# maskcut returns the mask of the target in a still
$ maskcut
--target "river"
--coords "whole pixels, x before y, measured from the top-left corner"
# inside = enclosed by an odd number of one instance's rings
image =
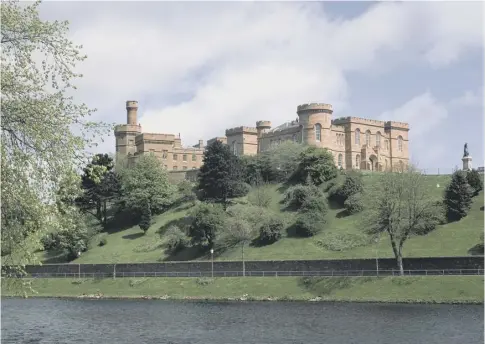
[[[469,344],[484,343],[483,326],[483,305],[417,305],[338,303],[270,302],[179,302],[155,300],[89,300],[33,299],[2,299],[2,343],[37,343],[154,344],[270,344],[302,343],[329,344],[433,344],[464,343]]]

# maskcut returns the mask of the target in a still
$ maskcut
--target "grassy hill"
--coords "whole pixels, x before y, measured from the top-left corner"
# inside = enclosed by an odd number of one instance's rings
[[[360,223],[363,214],[344,216],[343,209],[331,209],[328,216],[328,224],[323,232],[314,237],[306,238],[284,237],[272,245],[260,247],[251,246],[245,249],[245,260],[318,259],[371,258],[378,256],[384,258],[393,256],[387,235],[382,235],[378,243],[362,241],[361,246],[337,251],[329,248],[325,243],[345,240],[345,238],[362,238],[362,229]],[[144,236],[138,226],[108,234],[104,233],[93,239],[90,249],[72,263],[109,263],[152,262],[172,260],[208,260],[210,256],[198,256],[192,249],[187,249],[172,257],[165,253],[164,239],[157,231],[172,221],[183,218],[191,208],[191,204],[184,204],[156,217],[154,223]],[[440,226],[428,235],[412,237],[405,243],[404,257],[435,256],[462,256],[469,255],[471,250],[479,241],[484,228],[483,193],[474,198],[473,206],[467,217],[460,221]],[[425,176],[430,198],[441,200],[444,188],[450,180],[450,176]],[[283,195],[279,185],[275,185],[271,188],[272,198],[271,209],[292,220],[295,214],[285,211],[281,202]],[[241,248],[230,249],[215,257],[218,260],[241,260]],[[52,253],[40,252],[41,258],[45,263],[62,262],[62,258]],[[364,185],[370,185],[378,180],[375,174],[364,175]],[[97,246],[101,237],[105,237],[108,242],[104,247]]]

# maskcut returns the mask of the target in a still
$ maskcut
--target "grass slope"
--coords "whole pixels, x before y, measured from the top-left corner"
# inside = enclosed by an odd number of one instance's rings
[[[335,235],[339,234],[354,236],[362,233],[360,221],[362,215],[342,216],[342,209],[331,209],[328,216],[329,223],[323,232],[312,238],[302,238],[284,237],[274,244],[262,247],[248,247],[245,251],[245,260],[319,259],[374,258],[377,254],[383,258],[393,256],[388,237],[382,234],[379,244],[369,243],[364,246],[338,251],[331,250],[318,245],[318,241],[334,240]],[[186,215],[190,207],[187,204],[156,217],[155,222],[144,236],[138,226],[106,235],[108,245],[100,247],[96,246],[99,240],[94,240],[91,249],[72,263],[109,263],[152,262],[168,260],[190,260],[194,259],[205,260],[211,258],[207,256],[197,256],[189,249],[174,257],[169,257],[165,254],[164,245],[164,239],[157,233],[158,229]],[[477,244],[484,227],[483,212],[480,208],[484,205],[483,193],[474,198],[474,204],[468,216],[460,221],[440,226],[434,231],[427,235],[410,238],[404,246],[404,257],[441,256],[465,256],[469,254],[469,250]],[[444,188],[450,180],[450,176],[425,176],[431,199],[441,200]],[[283,195],[276,184],[272,189],[272,201],[271,208],[282,215],[291,218],[294,214],[284,211],[281,202]],[[227,251],[214,258],[220,260],[241,260],[241,251],[238,247]],[[368,185],[376,182],[376,174],[364,175],[364,183]],[[45,263],[56,262],[57,258],[46,255],[42,257]]]
[[[83,295],[99,295],[103,297],[133,298],[152,297],[167,299],[190,299],[223,300],[235,299],[244,300],[316,300],[339,301],[380,302],[484,303],[483,276],[428,276],[426,277],[337,277],[327,278],[267,277],[199,279],[191,278],[153,278],[131,279],[126,278],[97,280],[47,279],[33,280],[32,285],[37,294],[30,293],[30,296],[50,297],[77,297]],[[2,296],[16,296],[16,291],[2,278]]]

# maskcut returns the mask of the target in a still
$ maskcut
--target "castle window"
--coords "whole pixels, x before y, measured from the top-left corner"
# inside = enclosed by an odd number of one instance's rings
[[[381,133],[379,132],[377,132],[376,137],[376,146],[379,147],[380,147]]]
[[[387,150],[389,151],[389,140],[386,139],[385,141],[386,149]]]
[[[178,160],[178,155],[177,154],[173,154],[173,160],[176,161]]]
[[[196,154],[192,154],[192,161],[196,161],[197,157]]]
[[[173,170],[178,170],[178,167],[177,166],[173,166]]]
[[[187,170],[187,166],[183,166],[183,170]]]
[[[366,133],[366,145],[369,146],[371,145],[371,134],[369,130],[367,130]]]
[[[232,144],[232,150],[234,155],[237,155],[237,150],[236,141],[233,141]]]
[[[398,138],[398,151],[402,151],[403,149],[403,139],[400,135]]]
[[[356,165],[356,169],[360,169],[361,162],[360,160],[360,156],[358,153],[356,156],[356,162],[355,160]]]
[[[338,167],[341,168],[342,168],[343,158],[342,154],[339,154],[338,157]]]
[[[186,162],[187,160],[187,155],[185,154],[183,154],[183,161]]]
[[[355,143],[356,145],[360,145],[360,131],[361,130],[357,129],[355,131]]]
[[[164,150],[162,153],[162,158],[165,159],[167,158],[168,152],[169,151]]]
[[[321,131],[322,127],[321,125],[317,123],[315,126],[315,138],[317,142],[320,142],[321,140]]]
[[[134,145],[134,140],[129,140],[129,145]]]

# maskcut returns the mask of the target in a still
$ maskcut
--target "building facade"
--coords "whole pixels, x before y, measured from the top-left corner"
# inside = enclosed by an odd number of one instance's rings
[[[332,118],[333,110],[331,104],[313,103],[297,106],[297,118],[273,128],[271,122],[263,120],[257,121],[255,127],[242,126],[225,130],[225,135],[208,140],[207,145],[217,140],[229,145],[235,155],[253,155],[266,151],[288,140],[307,145],[326,148],[333,154],[336,165],[344,169],[354,169],[376,171],[395,171],[404,168],[409,162],[409,124],[401,122],[373,120],[355,117]],[[142,133],[140,125],[136,124],[138,104],[134,101],[127,101],[127,124],[117,126],[115,130],[117,153],[124,154],[134,158],[141,154],[152,153],[162,159],[166,168],[171,171],[194,170],[201,166],[204,149],[203,141],[199,139],[199,144],[189,148],[182,147],[180,138],[170,134]]]

